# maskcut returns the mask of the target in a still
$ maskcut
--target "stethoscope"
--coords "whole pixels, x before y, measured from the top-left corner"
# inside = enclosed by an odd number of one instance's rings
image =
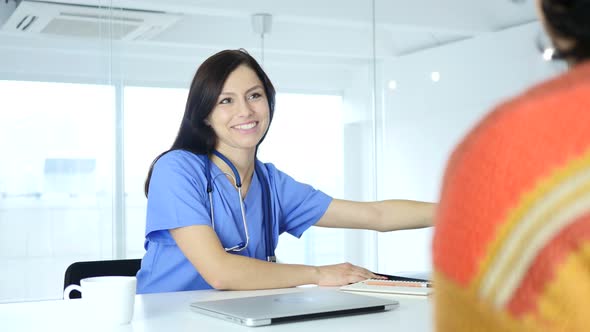
[[[218,176],[223,175],[227,175],[233,179],[238,192],[242,220],[245,236],[245,241],[241,242],[234,246],[228,248],[224,248],[226,252],[239,252],[247,248],[249,241],[249,233],[247,225],[241,188],[242,186],[241,178],[238,171],[230,160],[218,151],[213,150],[213,153],[227,164],[231,168],[233,175],[226,173],[218,174],[216,177],[212,178],[210,167],[212,160],[207,160],[206,164],[207,190],[210,206],[211,221],[213,229],[215,230],[215,224],[213,202],[213,183]],[[270,203],[270,187],[267,179],[259,168],[258,163],[255,163],[255,172],[261,182],[263,210],[263,227],[265,226],[266,232],[265,236],[266,242],[266,251],[267,261],[272,262],[276,262],[276,258],[274,253],[272,208]]]

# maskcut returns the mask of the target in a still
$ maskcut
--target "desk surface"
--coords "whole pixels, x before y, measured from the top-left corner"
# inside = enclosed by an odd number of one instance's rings
[[[356,331],[399,331],[428,332],[433,330],[432,325],[431,298],[420,296],[356,293],[365,295],[396,299],[400,304],[398,308],[386,312],[311,320],[251,328],[192,312],[189,307],[190,302],[282,293],[318,291],[316,287],[300,287],[285,289],[250,291],[217,291],[211,290],[138,295],[136,297],[134,316],[131,324],[119,326],[102,326],[87,319],[81,300],[59,300],[0,304],[0,331],[151,331],[173,331],[177,332],[214,331]],[[336,288],[328,288],[332,291],[340,291]]]

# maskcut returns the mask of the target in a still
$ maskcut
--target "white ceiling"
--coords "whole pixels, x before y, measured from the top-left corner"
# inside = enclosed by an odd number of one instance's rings
[[[243,47],[249,49],[261,48],[261,38],[252,32],[251,15],[255,13],[270,13],[273,17],[272,32],[265,36],[265,51],[269,54],[293,54],[361,59],[373,56],[373,10],[376,18],[375,33],[375,52],[377,56],[398,56],[456,41],[529,23],[535,20],[534,0],[517,1],[513,0],[376,0],[372,1],[366,0],[299,0],[293,1],[274,0],[60,0],[64,3],[160,11],[182,15],[182,19],[162,33],[151,40],[151,45],[161,45],[173,49],[196,47],[206,49],[232,48]]]
[[[382,45],[383,55],[400,55],[439,45],[446,42],[467,38],[483,33],[488,33],[531,22],[535,20],[534,0],[516,1],[504,0],[374,0],[374,9],[377,27],[377,38]],[[312,31],[318,31],[320,35],[327,30],[332,30],[344,32],[350,29],[356,30],[360,38],[371,39],[373,12],[373,1],[365,0],[299,0],[295,1],[275,0],[255,0],[251,1],[237,0],[121,0],[116,2],[123,6],[181,13],[198,16],[205,16],[219,20],[249,20],[251,14],[262,12],[273,14],[273,23],[277,31],[281,26],[301,25]],[[178,24],[189,29],[188,19]],[[304,28],[299,31],[305,36],[307,30]],[[269,46],[272,50],[272,44],[269,39]],[[363,42],[357,44],[364,48]],[[311,36],[316,34],[310,31]]]
[[[518,25],[535,19],[534,0],[497,0],[493,1],[475,0],[375,0],[375,9],[377,22],[395,27],[449,31],[464,33],[473,33],[494,31],[509,26]],[[205,14],[222,17],[236,17],[247,16],[259,12],[271,13],[277,20],[356,24],[370,23],[372,19],[372,1],[366,0],[299,0],[295,1],[275,0],[166,0],[63,0],[64,3],[76,3],[113,5],[130,8],[167,11],[188,14]]]

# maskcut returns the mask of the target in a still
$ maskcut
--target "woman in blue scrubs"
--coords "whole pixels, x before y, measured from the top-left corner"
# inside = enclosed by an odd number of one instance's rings
[[[242,50],[226,50],[211,56],[199,68],[192,82],[185,112],[176,138],[171,148],[156,158],[151,167],[146,182],[145,190],[148,198],[145,247],[146,251],[138,275],[137,293],[165,292],[215,288],[237,290],[278,288],[309,284],[337,286],[377,277],[366,269],[347,263],[325,266],[313,266],[272,263],[279,234],[286,232],[298,237],[311,226],[365,229],[387,231],[431,226],[435,205],[430,203],[402,200],[392,200],[376,202],[357,202],[334,199],[309,185],[298,182],[268,163],[262,163],[256,159],[257,146],[262,142],[272,120],[275,101],[275,90],[270,80],[254,58]]]

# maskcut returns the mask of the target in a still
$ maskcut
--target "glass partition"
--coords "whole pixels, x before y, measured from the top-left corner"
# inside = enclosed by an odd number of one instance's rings
[[[261,62],[277,89],[276,117],[268,137],[261,147],[259,159],[272,163],[299,181],[308,183],[336,198],[369,200],[374,198],[373,175],[372,8],[364,1],[295,2],[291,3],[218,1],[204,3],[180,1],[163,2],[111,0],[107,1],[82,0],[62,2],[7,1],[0,4],[0,147],[7,162],[0,164],[0,263],[7,268],[0,278],[0,302],[61,298],[64,270],[74,261],[120,258],[137,258],[143,255],[146,199],[143,194],[143,182],[152,159],[170,146],[178,129],[192,75],[203,60],[222,49],[244,48]],[[308,231],[300,241],[287,235],[281,238],[278,254],[281,262],[323,264],[351,261],[362,265],[367,259],[364,232],[319,229]],[[39,274],[45,275],[42,282],[35,280]]]
[[[101,21],[87,24],[65,18],[47,19],[48,5],[41,3],[5,1],[0,6],[0,145],[3,161],[0,165],[0,263],[3,267],[0,279],[0,302],[60,298],[65,268],[74,261],[112,258],[113,243],[114,167],[116,93],[111,81],[111,26]],[[104,3],[96,2],[96,10],[107,14]]]

